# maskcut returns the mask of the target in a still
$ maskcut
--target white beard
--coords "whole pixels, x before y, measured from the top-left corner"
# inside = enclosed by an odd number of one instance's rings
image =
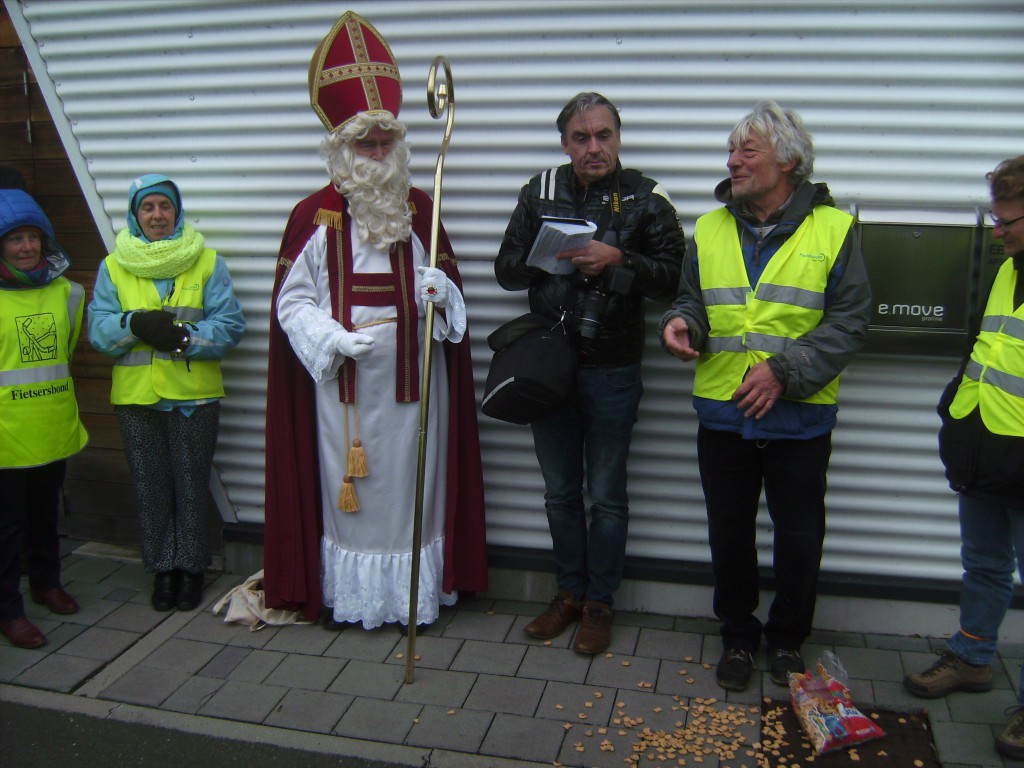
[[[339,192],[347,198],[352,221],[362,239],[375,246],[389,248],[392,244],[409,240],[412,232],[412,212],[407,201],[411,183],[407,163],[408,152],[396,147],[382,162],[352,154],[350,171],[335,185]]]

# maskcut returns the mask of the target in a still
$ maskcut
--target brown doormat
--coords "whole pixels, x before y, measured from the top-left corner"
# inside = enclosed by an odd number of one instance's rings
[[[800,724],[788,700],[774,700],[766,698],[762,704],[762,748],[759,752],[758,768],[797,768],[851,766],[898,768],[942,768],[937,756],[927,715],[924,711],[912,712],[895,712],[883,709],[861,709],[863,713],[884,730],[886,735],[882,738],[821,755],[816,754]]]

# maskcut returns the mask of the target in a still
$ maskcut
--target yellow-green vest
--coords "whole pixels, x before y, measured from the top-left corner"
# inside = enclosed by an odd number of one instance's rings
[[[987,429],[996,434],[1019,437],[1024,437],[1024,306],[1014,309],[1013,302],[1016,281],[1020,278],[1011,258],[1007,259],[998,271],[987,302],[979,334],[955,397],[950,406],[950,415],[956,419],[963,418],[980,406],[980,414]]]
[[[709,337],[695,367],[694,395],[720,401],[729,401],[749,369],[757,363],[783,351],[796,339],[817,327],[823,315],[828,277],[853,222],[852,216],[827,206],[817,206],[769,261],[756,287],[750,288],[735,217],[724,207],[698,218],[695,230],[695,241],[698,251],[700,286],[710,325]],[[837,377],[802,403],[835,404],[840,381]]]
[[[84,291],[81,285],[59,278],[43,288],[0,290],[0,413],[0,468],[31,467],[43,465],[72,456],[87,444],[88,435],[80,419],[73,381],[70,372],[70,360],[80,332],[84,306]]]
[[[128,353],[115,358],[112,375],[111,402],[116,405],[150,405],[164,399],[183,401],[212,399],[224,396],[223,380],[219,360],[187,358],[156,350],[140,340]],[[111,280],[117,291],[122,308],[172,311],[179,322],[199,322],[205,318],[203,300],[204,288],[214,269],[216,256],[213,249],[205,249],[194,264],[176,277],[169,297],[160,297],[153,280],[133,275],[119,265],[112,255],[105,260]]]

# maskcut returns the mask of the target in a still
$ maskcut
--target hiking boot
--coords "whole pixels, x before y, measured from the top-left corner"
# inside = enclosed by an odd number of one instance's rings
[[[728,690],[741,691],[747,689],[753,669],[753,662],[751,652],[734,648],[725,648],[716,670],[716,680],[721,687]]]
[[[1024,759],[1024,706],[1016,706],[1006,710],[1011,717],[1005,729],[995,740],[995,750],[1003,755],[1017,760]]]
[[[585,654],[596,654],[605,651],[610,645],[611,628],[613,619],[613,613],[607,604],[597,601],[586,601],[583,608],[582,621],[574,642],[573,649],[577,652]]]
[[[526,633],[537,639],[551,639],[557,637],[570,625],[580,620],[583,610],[583,604],[575,599],[572,594],[565,590],[558,590],[548,607],[543,613],[527,625],[524,629]]]
[[[938,698],[955,691],[974,692],[985,692],[993,689],[991,665],[971,665],[948,651],[941,651],[939,660],[930,667],[922,672],[906,676],[903,682],[905,689],[914,696],[921,698]]]
[[[803,674],[806,670],[804,662],[798,650],[776,647],[778,648],[769,648],[768,657],[770,678],[774,684],[789,687],[789,674]]]

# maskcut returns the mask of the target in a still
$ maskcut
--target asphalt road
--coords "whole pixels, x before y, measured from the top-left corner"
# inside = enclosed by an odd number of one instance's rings
[[[171,768],[216,766],[220,768],[361,768],[408,768],[392,763],[332,755],[200,735],[144,724],[130,723],[0,701],[0,765],[4,768],[135,768]]]

